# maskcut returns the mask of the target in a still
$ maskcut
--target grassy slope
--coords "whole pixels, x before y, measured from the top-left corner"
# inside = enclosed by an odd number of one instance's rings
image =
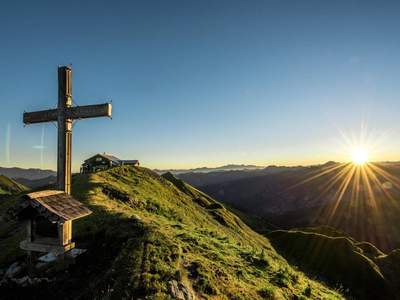
[[[15,257],[21,255],[22,251],[17,247],[15,247],[23,237],[23,232],[20,230],[18,225],[15,221],[9,220],[3,216],[7,210],[11,207],[14,202],[13,196],[28,191],[28,188],[7,177],[3,175],[0,175],[0,265],[1,267],[1,262],[8,263],[12,261]]]
[[[270,232],[267,236],[275,247],[281,251],[289,260],[298,265],[308,272],[312,272],[318,276],[322,277],[332,284],[342,284],[345,290],[349,288],[349,294],[361,299],[398,299],[400,291],[399,279],[400,269],[398,266],[400,262],[400,251],[394,251],[388,255],[385,254],[371,244],[366,242],[358,242],[351,238],[346,236],[339,236],[339,233],[325,226],[320,233],[318,228],[285,231],[281,230]],[[332,236],[328,236],[329,233],[333,233]]]
[[[295,298],[335,299],[341,296],[317,282],[309,279],[300,272],[293,269],[271,246],[268,239],[254,232],[238,218],[208,196],[170,176],[166,179],[145,168],[120,167],[90,175],[81,175],[74,177],[73,194],[95,212],[90,216],[74,223],[74,237],[79,245],[88,249],[90,254],[69,270],[70,276],[57,286],[57,281],[49,292],[63,294],[63,290],[72,297],[83,296],[91,298],[107,296],[114,299],[126,298],[171,299],[170,283],[175,280],[185,286],[187,290],[202,299],[290,299]],[[46,289],[42,288],[40,292],[34,291],[40,296],[46,295]]]
[[[6,195],[11,195],[20,193],[28,190],[26,187],[7,177],[3,175],[0,175],[0,197]]]
[[[248,228],[243,222],[206,195],[183,183],[170,177],[172,183],[146,169],[134,169],[125,167],[92,175],[89,182],[85,177],[76,179],[83,184],[75,189],[77,196],[86,195],[81,199],[93,205],[99,205],[113,213],[121,213],[121,218],[129,218],[136,214],[150,228],[150,238],[146,237],[138,243],[136,238],[132,239],[133,247],[129,248],[129,242],[120,261],[125,264],[129,257],[133,260],[128,268],[131,280],[126,283],[127,274],[119,274],[122,283],[117,280],[112,285],[123,286],[130,284],[137,287],[140,293],[166,296],[169,292],[168,281],[174,278],[183,282],[204,297],[234,299],[256,299],[266,294],[274,294],[278,297],[288,297],[293,294],[302,295],[310,285],[312,294],[316,297],[334,297],[335,295],[318,284],[308,280],[301,274],[292,270],[283,259],[275,253],[268,241]],[[134,289],[126,293],[135,293]],[[110,202],[109,196],[114,197]],[[90,222],[89,217],[85,222]]]

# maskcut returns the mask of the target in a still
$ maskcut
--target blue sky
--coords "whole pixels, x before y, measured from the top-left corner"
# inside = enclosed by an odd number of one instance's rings
[[[23,127],[22,112],[56,107],[57,99],[57,66],[71,63],[73,68],[73,98],[78,105],[91,104],[113,100],[113,120],[103,118],[80,121],[74,125],[73,164],[76,171],[83,159],[97,152],[110,152],[124,159],[140,159],[143,165],[154,168],[213,166],[229,163],[276,164],[305,164],[346,159],[346,150],[342,145],[341,130],[348,136],[358,135],[362,123],[367,124],[369,133],[375,137],[385,136],[374,159],[398,160],[400,151],[399,99],[400,75],[400,19],[398,15],[400,3],[395,1],[218,1],[11,1],[0,3],[0,96],[2,107],[0,111],[0,166],[10,166],[56,168],[56,127],[52,124]]]

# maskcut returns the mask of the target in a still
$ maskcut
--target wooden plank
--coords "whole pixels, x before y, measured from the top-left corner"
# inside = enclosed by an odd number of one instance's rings
[[[20,242],[20,247],[22,250],[47,253],[45,252],[51,252],[57,255],[60,254],[64,253],[74,248],[75,248],[75,243],[70,243],[65,245],[61,245],[57,246],[58,245],[44,244],[32,242],[29,242],[25,240]]]
[[[28,242],[32,242],[32,221],[30,218],[27,222],[27,228],[26,226],[27,234],[27,240]]]
[[[65,230],[65,223],[60,223],[56,224],[58,225],[58,237],[59,243],[62,247],[65,243],[65,238],[64,234]]]
[[[32,199],[43,197],[51,196],[54,195],[63,194],[64,192],[65,191],[55,190],[42,190],[44,191],[40,191],[27,194],[25,195]]]
[[[88,208],[68,194],[63,191],[45,191],[37,192],[25,195],[22,199],[25,200],[19,203],[27,203],[25,207],[30,205],[40,210],[46,210],[46,217],[52,220],[62,221],[66,221],[73,220],[86,216],[92,213]]]
[[[64,223],[59,225],[60,232],[59,233],[60,244],[63,246],[67,244],[71,243],[72,237],[72,221],[67,221]]]
[[[98,117],[111,117],[112,113],[112,106],[109,102],[103,104],[72,107],[72,68],[69,66],[60,66],[58,69],[58,109],[24,113],[23,120],[25,124],[30,124],[57,121],[58,125],[58,139],[57,162],[57,183],[58,189],[70,195],[71,187],[71,171],[72,149],[72,122],[76,119],[82,119]]]
[[[31,124],[48,122],[57,121],[58,119],[58,110],[56,109],[52,109],[50,110],[39,111],[33,112],[25,112],[23,115],[23,123],[26,124]]]
[[[67,100],[66,105],[71,107],[72,103],[72,70],[71,66],[62,66],[58,68],[58,84],[59,99],[65,99]]]
[[[64,240],[65,244],[68,244],[72,242],[72,221],[67,221],[66,223],[65,221],[65,225]]]
[[[70,194],[71,173],[72,127],[72,120],[66,116],[65,112],[72,106],[72,69],[68,66],[64,66],[58,68],[58,120],[58,143],[57,166],[57,177],[58,189],[63,190],[68,194]]]
[[[87,118],[104,117],[111,117],[112,115],[112,107],[111,103],[105,103],[103,104],[79,106],[67,108],[65,112],[66,118],[73,119],[83,119]]]
[[[71,128],[66,132],[66,145],[67,153],[66,151],[67,160],[66,165],[65,186],[65,192],[68,194],[72,193],[71,192],[72,178],[72,121],[69,121],[67,128]]]

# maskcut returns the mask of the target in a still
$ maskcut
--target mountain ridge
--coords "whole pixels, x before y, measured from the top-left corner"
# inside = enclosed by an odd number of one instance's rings
[[[3,175],[13,179],[18,178],[22,178],[32,180],[36,180],[51,176],[56,176],[56,172],[52,170],[44,169],[32,168],[24,169],[26,168],[12,167],[7,168],[5,167],[0,167],[0,175]]]
[[[340,294],[313,280],[291,267],[272,247],[267,239],[252,230],[235,215],[214,199],[170,175],[161,176],[148,169],[123,166],[88,175],[76,175],[73,179],[73,196],[93,210],[93,214],[74,223],[74,237],[78,246],[88,249],[88,254],[73,268],[52,267],[47,271],[53,276],[52,289],[41,286],[36,295],[44,297],[50,293],[54,297],[61,297],[67,294],[72,297],[119,299],[123,298],[174,299],[180,295],[185,299],[262,299],[269,298],[282,299],[287,298],[340,299]],[[18,241],[0,240],[0,247],[9,254],[0,254],[0,268],[13,257]],[[16,298],[27,290],[9,288],[8,292]],[[66,269],[69,274],[68,279],[64,276]]]
[[[177,174],[186,173],[207,173],[212,172],[227,171],[244,170],[242,171],[249,170],[259,170],[264,168],[266,168],[262,166],[243,164],[228,164],[223,166],[215,167],[202,167],[187,169],[154,169],[154,171],[160,174],[167,173]]]

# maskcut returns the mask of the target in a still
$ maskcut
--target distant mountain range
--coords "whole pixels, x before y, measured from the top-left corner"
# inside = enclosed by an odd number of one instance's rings
[[[169,172],[173,174],[192,173],[205,173],[221,171],[225,171],[246,170],[257,170],[265,168],[266,167],[253,165],[237,164],[228,164],[230,165],[226,165],[212,168],[213,167],[202,167],[190,169],[154,169],[154,171],[160,174],[166,173]]]
[[[38,188],[50,186],[55,184],[57,180],[57,177],[55,176],[49,176],[47,177],[46,177],[39,179],[32,180],[24,178],[15,178],[14,180],[21,184],[28,187],[32,189],[36,189]]]
[[[178,174],[179,177],[213,197],[238,209],[247,214],[260,217],[276,227],[285,228],[326,225],[330,225],[350,234],[358,240],[371,242],[383,250],[389,251],[395,248],[400,248],[400,229],[397,225],[400,212],[400,163],[396,162],[375,163],[374,165],[382,170],[381,174],[369,175],[369,185],[362,181],[358,182],[353,178],[347,181],[340,177],[345,166],[338,163],[329,162],[322,165],[290,168],[284,167],[243,172],[229,172],[198,174]],[[347,188],[340,197],[340,191],[345,184]]]
[[[56,172],[52,170],[46,170],[30,168],[30,169],[19,168],[15,167],[9,168],[0,167],[0,176],[2,175],[24,186],[29,188],[34,189],[41,187],[52,185],[56,182]]]
[[[247,171],[245,172],[241,171],[199,174],[194,173],[178,174],[179,178],[199,188],[220,200],[243,209],[248,212],[260,215],[269,214],[281,214],[301,208],[312,207],[321,205],[321,201],[328,202],[331,197],[326,197],[322,200],[318,198],[321,192],[320,186],[325,182],[327,178],[322,176],[316,180],[308,183],[299,185],[299,183],[326,169],[339,164],[334,162],[329,162],[322,165],[290,167],[282,166],[271,166],[261,170]],[[332,186],[329,192],[336,191],[335,186]]]
[[[56,172],[52,170],[46,170],[30,168],[28,169],[14,167],[8,168],[0,167],[0,175],[3,175],[13,179],[17,178],[21,178],[31,180],[37,180],[45,178],[51,176],[56,176]]]
[[[260,167],[257,169],[227,169],[225,170],[221,168],[217,170],[213,171],[205,172],[189,172],[175,173],[179,178],[199,188],[200,187],[223,183],[231,182],[236,180],[261,176],[269,174],[275,174],[287,171],[296,171],[305,167],[294,166],[296,167],[278,166],[272,165],[267,167]]]

